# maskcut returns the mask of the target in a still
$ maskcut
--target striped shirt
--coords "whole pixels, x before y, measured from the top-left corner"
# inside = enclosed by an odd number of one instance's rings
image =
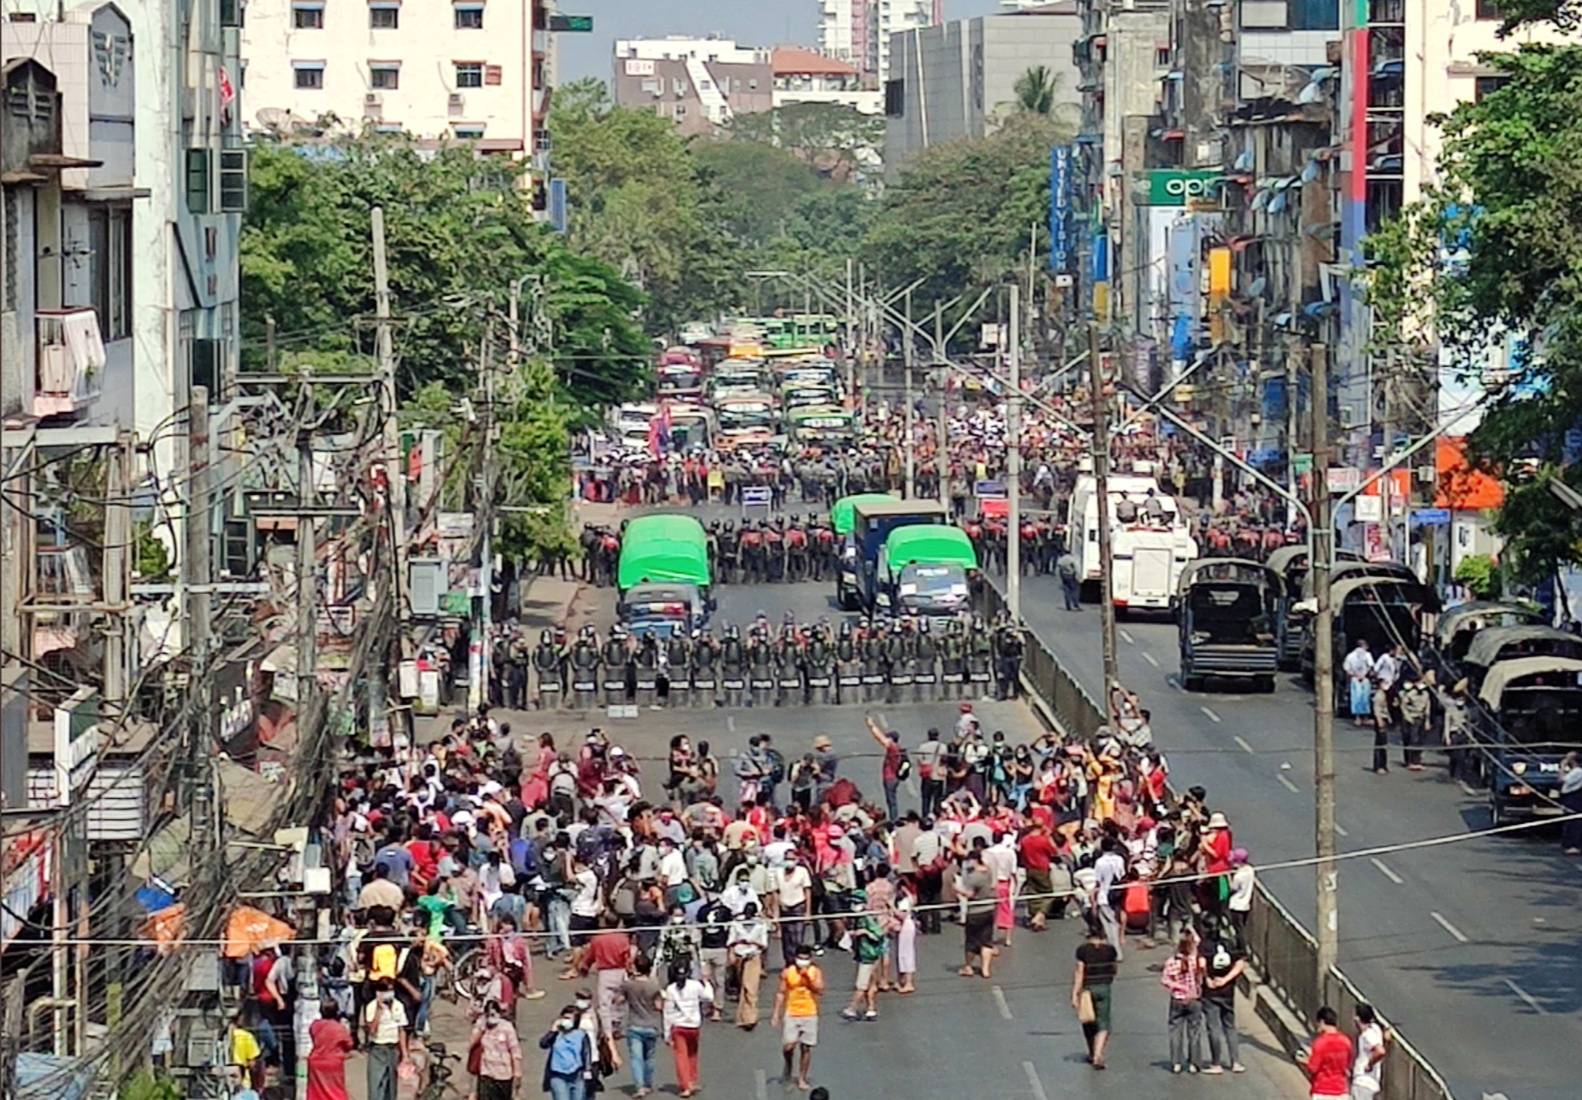
[[[1187,1002],[1199,999],[1202,991],[1202,976],[1198,956],[1185,957],[1175,953],[1164,965],[1161,983],[1169,991],[1172,1002]]]

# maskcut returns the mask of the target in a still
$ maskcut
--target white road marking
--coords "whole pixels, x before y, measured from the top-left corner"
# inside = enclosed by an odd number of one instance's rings
[[[1167,677],[1167,682],[1169,685],[1177,690],[1184,690],[1178,678],[1174,676]]]
[[[1160,667],[1156,658],[1146,651],[1142,651],[1141,655],[1144,660],[1152,666],[1156,668]]]
[[[755,1070],[755,1100],[767,1100],[767,1077],[766,1073],[762,1068]]]
[[[1239,735],[1234,735],[1233,740],[1246,752],[1250,754],[1254,753],[1254,749],[1250,745],[1244,738]]]
[[[1511,991],[1538,1014],[1547,1015],[1546,1011],[1535,998],[1524,990],[1513,979],[1505,978],[1504,982]]]
[[[1034,1066],[1031,1061],[1024,1061],[1022,1065],[1028,1081],[1034,1100],[1049,1100],[1048,1096]]]
[[[995,984],[991,990],[1000,1015],[1003,1020],[1009,1021],[1014,1018],[1001,986]]]
[[[1405,880],[1379,859],[1370,857],[1370,861],[1376,868],[1381,873],[1395,885],[1403,885]]]
[[[1219,715],[1207,706],[1200,706],[1200,711],[1213,722],[1218,723],[1222,721]]]
[[[736,729],[736,721],[733,715],[727,715],[727,727],[730,732],[734,733]]]
[[[1341,837],[1349,837],[1349,832],[1344,827],[1337,823],[1334,827],[1334,830],[1337,835]]]
[[[1289,779],[1285,775],[1281,774],[1277,776],[1278,781],[1292,793],[1300,793],[1299,788]]]
[[[1125,630],[1120,630],[1118,633],[1125,642],[1130,645],[1135,645],[1135,639]]]
[[[1437,911],[1431,911],[1430,916],[1449,934],[1460,943],[1469,943],[1469,938]]]

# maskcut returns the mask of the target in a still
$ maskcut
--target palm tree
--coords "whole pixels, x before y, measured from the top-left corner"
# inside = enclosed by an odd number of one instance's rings
[[[1050,114],[1054,106],[1057,77],[1046,65],[1036,65],[1026,70],[1015,82],[1014,87],[1017,107],[1020,111],[1042,115]]]

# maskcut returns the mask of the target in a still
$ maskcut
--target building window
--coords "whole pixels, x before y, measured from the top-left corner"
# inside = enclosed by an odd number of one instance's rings
[[[483,76],[484,64],[480,62],[454,62],[455,76],[455,87],[460,88],[481,88],[483,84]]]
[[[751,90],[757,90],[758,86],[758,82],[757,78],[748,78],[748,88]]]
[[[399,88],[399,67],[387,64],[374,65],[370,63],[370,84],[373,89],[380,90],[395,90]]]
[[[484,135],[484,124],[457,124],[452,126],[454,135],[458,140],[481,140]]]
[[[221,395],[218,387],[221,380],[220,371],[222,340],[214,338],[192,338],[189,343],[190,367],[190,386],[194,387],[205,386],[212,401]]]
[[[324,7],[320,4],[294,4],[292,10],[293,29],[324,29]]]
[[[108,342],[130,336],[132,269],[132,222],[130,209],[96,206],[90,209],[89,220],[90,243],[93,255],[92,303],[97,315],[102,340]]]
[[[1474,101],[1480,101],[1486,96],[1497,90],[1510,79],[1505,75],[1489,75],[1475,77],[1475,86]]]
[[[1338,30],[1340,25],[1339,20],[1339,0],[1289,0],[1287,17],[1289,30]]]
[[[243,26],[243,14],[244,6],[241,0],[220,0],[219,4],[220,12],[220,26],[230,28],[239,28]]]
[[[903,79],[887,80],[885,86],[885,112],[888,117],[897,118],[903,117],[905,102],[905,83]]]
[[[378,6],[370,5],[369,12],[369,24],[371,29],[399,29],[399,7],[395,5],[383,4]]]
[[[455,29],[483,29],[484,6],[480,4],[456,4],[453,9],[454,25]]]
[[[1172,59],[1171,54],[1171,49],[1169,45],[1161,45],[1156,47],[1156,53],[1155,66],[1161,68],[1170,68]]]
[[[202,148],[186,150],[185,173],[185,185],[186,201],[189,212],[196,214],[205,214],[209,212],[210,204],[210,165],[209,150]]]
[[[1475,10],[1476,20],[1487,21],[1503,20],[1504,16],[1495,0],[1476,0]]]
[[[249,165],[249,152],[245,149],[221,149],[219,153],[219,208],[221,212],[234,213],[244,213],[247,208]]]
[[[300,64],[294,67],[294,85],[296,89],[321,90],[324,86],[324,68],[322,64],[310,65]]]

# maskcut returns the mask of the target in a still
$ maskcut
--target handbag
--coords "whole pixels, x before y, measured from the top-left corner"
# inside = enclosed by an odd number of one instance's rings
[[[483,1051],[481,1037],[471,1043],[468,1050],[466,1065],[466,1069],[469,1075],[477,1077],[481,1069]]]
[[[1077,1009],[1077,1016],[1079,1023],[1086,1025],[1094,1023],[1096,1019],[1096,1012],[1091,993],[1085,989],[1079,995]]]

